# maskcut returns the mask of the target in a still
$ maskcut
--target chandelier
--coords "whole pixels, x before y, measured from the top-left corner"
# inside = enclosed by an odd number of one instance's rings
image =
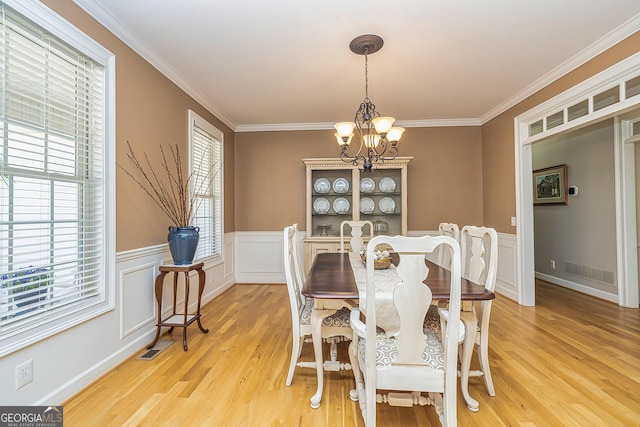
[[[354,122],[339,122],[334,125],[336,131],[335,136],[341,148],[340,156],[343,161],[357,166],[363,171],[371,171],[374,166],[396,158],[398,154],[397,144],[405,128],[400,127],[393,127],[394,117],[382,117],[368,96],[368,55],[376,52],[382,48],[384,42],[380,36],[367,34],[359,36],[352,40],[349,46],[351,51],[365,57],[365,97],[355,114]],[[354,128],[357,128],[359,147],[355,154],[350,154],[349,150],[354,133]]]

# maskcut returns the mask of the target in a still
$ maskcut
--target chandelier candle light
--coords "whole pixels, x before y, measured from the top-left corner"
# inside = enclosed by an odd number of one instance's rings
[[[340,156],[343,161],[359,166],[362,171],[371,171],[374,165],[396,158],[398,154],[397,144],[405,128],[392,126],[395,121],[394,117],[382,117],[368,96],[368,55],[376,52],[382,48],[384,42],[382,38],[376,35],[367,34],[359,36],[352,40],[349,46],[352,52],[365,56],[365,97],[357,111],[353,122],[339,122],[334,125],[336,131],[335,136],[341,148]],[[359,150],[353,155],[349,154],[350,143],[354,135],[354,128],[357,128],[360,139]]]

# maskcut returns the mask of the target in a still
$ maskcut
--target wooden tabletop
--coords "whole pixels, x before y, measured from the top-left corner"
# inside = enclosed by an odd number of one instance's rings
[[[348,253],[323,253],[316,256],[309,275],[302,290],[303,295],[316,298],[337,299],[358,299],[359,295]],[[434,300],[449,299],[450,274],[448,270],[430,261],[425,260],[430,272],[425,282],[431,290]],[[481,286],[462,277],[461,284],[461,300],[489,300],[495,298],[495,294]],[[398,257],[394,254],[394,264],[398,264]]]

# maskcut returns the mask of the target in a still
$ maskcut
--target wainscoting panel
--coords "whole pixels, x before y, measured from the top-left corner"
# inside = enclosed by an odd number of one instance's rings
[[[128,269],[124,269],[119,272],[119,286],[118,293],[120,297],[121,314],[120,331],[120,339],[124,338],[145,325],[155,320],[157,315],[155,304],[149,304],[149,301],[154,301],[155,299],[153,286],[148,285],[154,282],[154,278],[158,270],[158,263],[152,262]]]
[[[517,302],[517,287],[515,278],[516,264],[516,238],[515,234],[498,233],[498,266],[495,292],[499,294]]]
[[[236,232],[236,247],[235,251],[236,255],[236,281],[239,283],[285,283],[284,271],[283,248],[282,232],[278,231],[276,232]]]
[[[235,233],[227,233],[224,246],[225,250],[225,253],[223,262],[224,266],[224,275],[225,279],[231,277],[235,277],[235,258],[234,254],[235,242]]]

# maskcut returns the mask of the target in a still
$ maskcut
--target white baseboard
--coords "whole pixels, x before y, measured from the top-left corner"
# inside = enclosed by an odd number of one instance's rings
[[[560,286],[570,289],[617,304],[618,302],[618,297],[617,295],[590,287],[564,279],[542,273],[536,272],[535,275],[536,278]]]

